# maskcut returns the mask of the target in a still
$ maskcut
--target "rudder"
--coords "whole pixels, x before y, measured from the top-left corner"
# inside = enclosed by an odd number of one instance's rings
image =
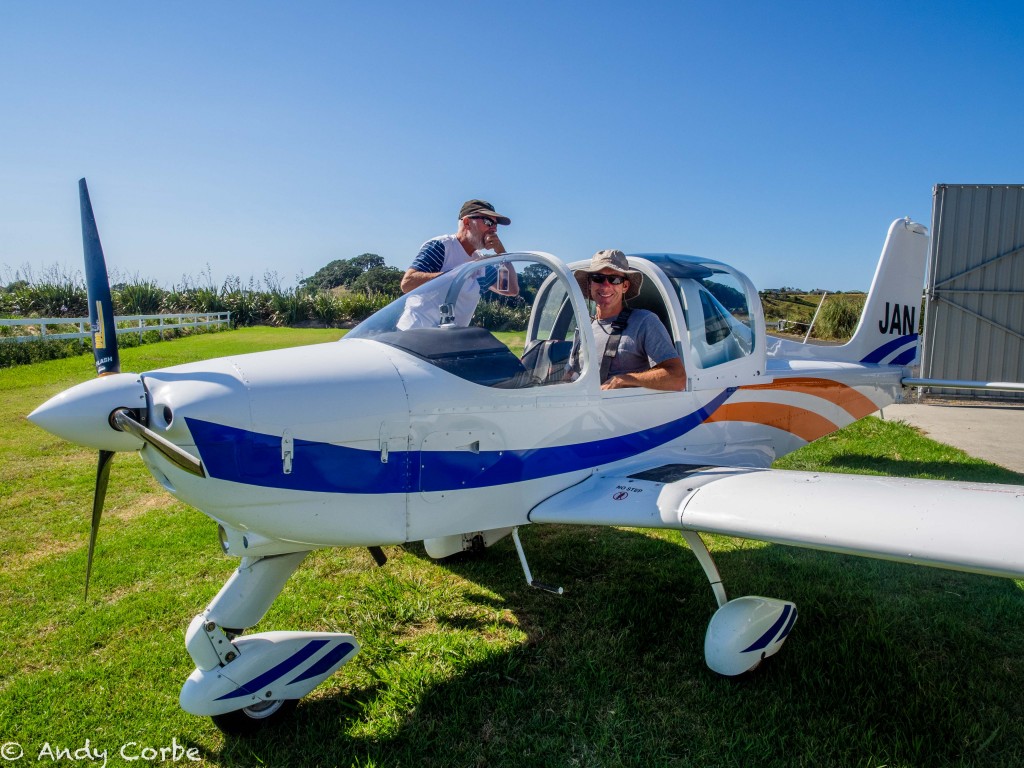
[[[835,349],[837,359],[859,362],[909,366],[917,360],[919,345],[918,331],[929,241],[927,228],[905,217],[894,221],[889,229],[860,320],[853,336],[848,343]]]

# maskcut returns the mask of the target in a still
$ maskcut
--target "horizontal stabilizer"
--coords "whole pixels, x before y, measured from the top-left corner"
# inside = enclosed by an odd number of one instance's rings
[[[530,513],[531,522],[684,529],[1011,578],[1024,578],[1024,487],[1017,486],[742,468],[672,465],[629,476],[597,475],[543,502]]]

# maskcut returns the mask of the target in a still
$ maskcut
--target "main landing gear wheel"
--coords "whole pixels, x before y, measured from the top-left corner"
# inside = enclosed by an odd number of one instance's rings
[[[289,716],[297,706],[298,700],[294,699],[279,699],[262,702],[242,709],[218,715],[210,716],[214,723],[220,730],[226,734],[234,736],[249,736],[274,726]]]

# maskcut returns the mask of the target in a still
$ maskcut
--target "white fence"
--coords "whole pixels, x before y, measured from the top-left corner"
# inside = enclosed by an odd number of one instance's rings
[[[149,315],[115,316],[116,334],[121,335],[127,333],[138,333],[141,338],[144,333],[152,331],[159,332],[162,339],[165,332],[177,329],[223,325],[230,327],[230,312],[210,313],[163,314]],[[89,318],[24,318],[20,319],[0,319],[0,328],[24,326],[27,330],[26,335],[7,335],[8,332],[0,330],[0,342],[26,342],[30,341],[87,338],[91,337]]]

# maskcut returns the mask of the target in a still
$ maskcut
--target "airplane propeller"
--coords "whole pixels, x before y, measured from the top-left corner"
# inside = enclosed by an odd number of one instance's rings
[[[87,598],[96,541],[107,488],[111,461],[116,452],[138,450],[148,445],[179,468],[199,477],[207,477],[201,460],[185,451],[147,427],[147,394],[143,377],[128,373],[121,373],[113,305],[105,261],[86,181],[80,178],[79,184],[85,272],[94,355],[97,377],[58,394],[34,410],[27,418],[41,427],[72,442],[99,450],[88,554],[85,593]]]
[[[120,366],[113,306],[107,270],[86,180],[82,177],[79,181],[80,201],[85,273],[94,359],[98,377],[120,372]],[[85,595],[87,599],[96,542],[109,476],[110,465],[115,452],[100,449],[95,488],[88,550]]]
[[[121,373],[121,360],[118,350],[117,328],[114,322],[114,303],[108,274],[87,184],[84,178],[77,183],[82,212],[82,243],[85,253],[85,285],[89,300],[89,324],[92,331],[92,351],[98,378],[107,377],[116,398],[121,398],[133,391],[139,408],[119,407],[111,411],[108,422],[112,428],[149,444],[178,467],[199,477],[207,477],[202,462],[144,425],[145,411],[144,385],[137,379],[125,389],[125,383],[114,383]],[[91,432],[91,417],[86,416],[84,425],[69,412],[76,411],[91,413],[95,400],[84,394],[80,400],[72,397],[61,403],[59,395],[32,414],[37,422],[59,434],[70,429],[78,437],[84,431]],[[105,447],[99,447],[99,461],[96,467],[96,484],[92,499],[92,521],[89,533],[89,551],[85,574],[85,598],[89,598],[89,581],[92,574],[92,563],[111,467],[116,452]],[[102,444],[112,444],[104,437]],[[125,444],[119,437],[118,445]],[[124,378],[133,379],[125,373]]]

